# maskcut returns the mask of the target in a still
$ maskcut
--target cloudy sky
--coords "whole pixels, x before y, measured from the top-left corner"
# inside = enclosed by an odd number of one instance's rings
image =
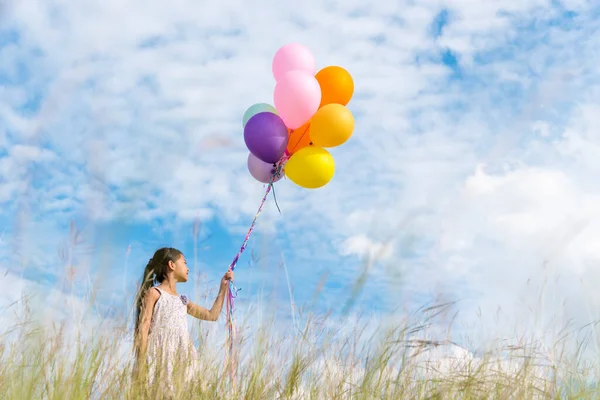
[[[385,2],[332,1],[278,2],[224,2],[136,0],[5,0],[0,3],[0,249],[1,307],[6,307],[28,291],[83,296],[95,285],[100,303],[108,308],[130,301],[143,268],[155,249],[164,245],[179,247],[187,254],[194,278],[179,290],[199,296],[215,286],[236,253],[265,190],[247,171],[241,117],[251,103],[272,102],[274,83],[270,63],[279,46],[296,41],[311,48],[320,67],[340,64],[355,77],[355,95],[349,106],[357,119],[353,139],[333,151],[337,174],[328,186],[311,192],[284,180],[275,185],[280,214],[271,198],[235,275],[241,290],[238,304],[273,304],[290,309],[284,259],[297,305],[309,304],[323,279],[326,283],[315,308],[341,314],[358,278],[366,271],[368,279],[352,312],[395,317],[441,301],[457,301],[456,335],[489,332],[510,336],[516,326],[536,334],[560,329],[569,321],[579,326],[597,319],[600,296],[593,288],[600,283],[600,71],[599,7],[593,0],[436,0]]]

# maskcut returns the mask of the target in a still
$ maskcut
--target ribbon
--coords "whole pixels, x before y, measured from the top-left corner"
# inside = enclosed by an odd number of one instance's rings
[[[229,285],[227,296],[226,313],[228,336],[229,361],[231,369],[231,378],[233,386],[235,387],[235,367],[236,363],[234,359],[233,345],[236,333],[236,327],[234,315],[234,303],[238,293],[241,289],[236,288],[232,279]],[[240,257],[245,250],[249,239],[254,230],[255,225],[258,218],[262,211],[271,190],[275,197],[275,193],[273,185],[275,178],[280,176],[284,162],[289,158],[285,156],[275,165],[275,170],[268,184],[264,195],[250,227],[241,246],[239,251],[231,263],[228,271],[234,271]],[[280,209],[275,199],[278,210]]]

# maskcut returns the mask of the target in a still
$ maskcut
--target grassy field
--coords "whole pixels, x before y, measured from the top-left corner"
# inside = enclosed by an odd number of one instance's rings
[[[429,316],[417,322],[406,321],[399,327],[374,327],[368,323],[353,323],[340,330],[328,321],[329,317],[300,317],[303,326],[296,335],[283,335],[274,332],[269,324],[251,332],[241,332],[236,348],[240,349],[234,382],[225,366],[226,354],[221,346],[206,345],[211,340],[207,332],[201,330],[195,333],[200,347],[201,371],[194,383],[184,384],[176,378],[173,398],[184,399],[478,399],[564,399],[600,399],[600,390],[595,389],[598,378],[594,363],[586,363],[583,356],[592,341],[573,344],[567,336],[549,352],[536,343],[523,338],[510,344],[502,341],[485,353],[475,356],[446,341],[424,340],[429,325],[443,307],[428,309]],[[159,386],[151,387],[134,377],[127,317],[115,324],[75,325],[66,320],[60,325],[37,322],[25,299],[12,307],[11,312],[16,312],[18,323],[10,327],[2,327],[0,378],[0,400],[43,399],[118,399],[169,398]]]

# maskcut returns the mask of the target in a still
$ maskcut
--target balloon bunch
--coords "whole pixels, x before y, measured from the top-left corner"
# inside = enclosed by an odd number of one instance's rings
[[[276,81],[274,93],[274,107],[265,103],[254,104],[246,110],[243,117],[244,139],[250,153],[248,157],[248,168],[251,175],[257,180],[264,183],[274,183],[284,175],[301,187],[315,189],[326,185],[333,177],[335,170],[335,162],[332,155],[325,149],[343,145],[351,136],[354,129],[354,117],[346,106],[353,96],[354,84],[352,77],[346,70],[338,66],[328,66],[316,73],[316,61],[309,49],[303,45],[292,43],[284,46],[276,52],[272,65],[273,74]]]
[[[261,203],[238,253],[229,266],[229,270],[234,270],[241,255],[245,251],[248,241],[274,183],[281,179],[284,175],[301,187],[314,189],[324,186],[332,179],[335,169],[334,159],[326,149],[344,144],[351,136],[354,129],[354,117],[346,107],[353,95],[354,85],[351,75],[342,67],[330,66],[316,72],[316,61],[309,49],[302,45],[293,43],[284,46],[277,51],[272,66],[276,84],[274,92],[274,107],[265,103],[253,104],[243,115],[244,139],[250,152],[247,163],[250,174],[257,180],[268,185]],[[227,320],[230,364],[232,382],[235,376],[233,345],[235,334],[234,304],[237,290],[231,281],[227,297]]]

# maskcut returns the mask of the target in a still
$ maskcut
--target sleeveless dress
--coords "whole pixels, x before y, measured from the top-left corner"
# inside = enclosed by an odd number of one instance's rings
[[[158,290],[161,294],[154,307],[148,336],[147,353],[148,368],[150,384],[158,377],[160,384],[165,384],[168,389],[173,389],[173,381],[180,381],[180,377],[174,377],[173,373],[182,374],[182,381],[188,383],[195,377],[198,371],[198,356],[194,345],[189,335],[187,321],[187,299],[183,296],[173,295],[165,292],[157,287],[149,290]]]

